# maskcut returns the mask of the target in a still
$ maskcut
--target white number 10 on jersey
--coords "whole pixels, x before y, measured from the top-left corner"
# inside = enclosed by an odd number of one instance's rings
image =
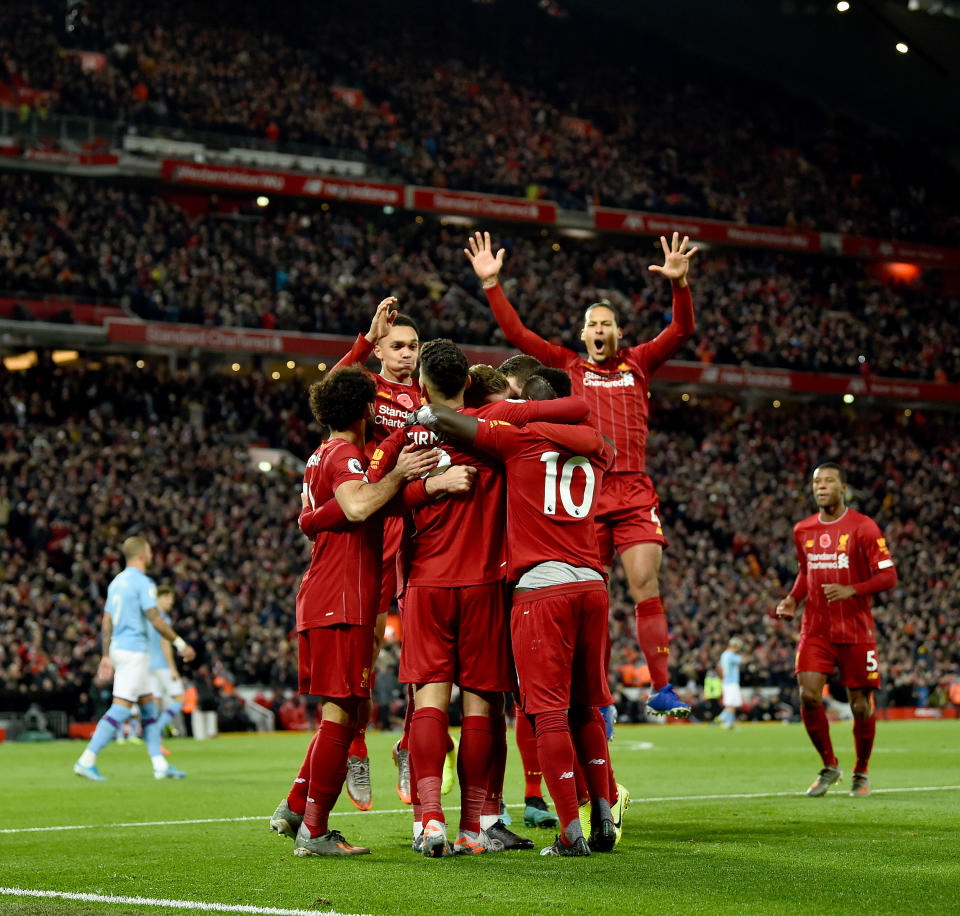
[[[558,489],[561,504],[568,515],[581,519],[587,515],[592,505],[596,479],[594,471],[588,459],[581,456],[572,456],[561,467],[559,477],[559,488],[557,482],[560,453],[554,451],[542,453],[540,461],[546,464],[545,474],[543,511],[547,515],[556,515]],[[584,491],[581,503],[575,504],[572,493],[573,474],[577,468],[583,469],[585,477]]]

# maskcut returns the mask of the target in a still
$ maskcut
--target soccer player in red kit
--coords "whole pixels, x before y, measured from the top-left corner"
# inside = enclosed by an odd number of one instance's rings
[[[651,672],[652,692],[647,703],[648,712],[658,715],[688,716],[691,708],[680,700],[669,683],[669,633],[659,593],[658,577],[665,540],[660,521],[657,494],[645,470],[645,446],[648,430],[648,393],[650,377],[692,336],[695,327],[692,302],[687,280],[690,259],[697,249],[687,250],[688,239],[674,232],[671,245],[661,236],[665,262],[648,268],[672,281],[673,321],[653,340],[622,349],[618,315],[608,301],[596,302],[586,310],[581,337],[587,349],[586,358],[572,350],[548,342],[524,326],[498,283],[505,250],[493,253],[489,233],[477,233],[469,239],[466,254],[484,288],[497,321],[510,342],[549,367],[564,369],[571,376],[574,394],[586,400],[592,411],[592,421],[614,442],[617,452],[612,472],[605,475],[596,515],[599,547],[605,566],[612,565],[615,552],[619,553],[635,605],[637,638]]]
[[[611,703],[606,673],[609,656],[608,598],[593,520],[603,470],[610,456],[601,433],[590,426],[533,423],[522,429],[497,420],[473,417],[431,404],[417,412],[416,420],[446,436],[469,442],[503,460],[506,472],[508,580],[515,582],[511,632],[523,712],[534,719],[539,757],[562,828],[553,845],[541,851],[544,855],[583,856],[594,850],[611,851],[617,839],[611,811],[607,742],[602,723],[591,708]],[[573,763],[578,757],[586,775],[594,814],[589,844],[581,829]]]
[[[471,492],[428,504],[414,511],[403,544],[405,576],[403,641],[399,679],[415,685],[416,695],[410,742],[423,826],[421,853],[431,858],[450,854],[440,792],[452,684],[459,684],[464,715],[460,745],[461,807],[460,826],[452,852],[474,854],[506,848],[532,848],[533,843],[514,834],[499,822],[499,794],[491,825],[484,830],[481,821],[494,754],[502,764],[506,753],[503,694],[512,687],[503,586],[505,559],[502,536],[506,526],[506,492],[501,466],[484,453],[445,443],[438,472],[448,465],[471,465],[478,470]],[[440,339],[423,345],[421,360],[421,380],[427,401],[462,411],[469,378],[467,358],[452,341]],[[585,420],[588,410],[582,401],[519,402],[503,401],[466,411],[469,415],[486,414],[521,422],[546,416],[570,421]],[[411,426],[382,443],[371,461],[371,479],[376,479],[378,461],[390,463],[402,444],[433,446],[438,438],[423,427]]]
[[[371,375],[376,385],[372,437],[365,448],[368,459],[380,443],[395,430],[403,427],[407,414],[423,403],[421,388],[412,375],[417,370],[420,346],[418,330],[413,320],[396,312],[397,298],[390,296],[379,302],[368,332],[359,335],[352,348],[333,369],[362,364],[372,355],[381,362],[381,372]],[[365,739],[365,731],[369,718],[369,708],[366,716],[361,715],[357,731],[351,743],[348,765],[347,790],[352,802],[362,811],[372,808],[372,791],[369,768],[370,764]],[[382,640],[387,614],[397,591],[396,565],[394,559],[399,551],[403,525],[402,518],[395,516],[384,519],[384,558],[376,635],[379,644]],[[393,752],[398,767],[398,792],[405,803],[410,802],[406,773],[406,730]]]
[[[301,583],[296,603],[300,692],[321,697],[322,720],[290,797],[283,802],[295,821],[302,800],[302,818],[296,836],[295,855],[362,855],[370,850],[349,844],[338,831],[328,830],[328,816],[344,784],[348,749],[362,702],[368,700],[382,557],[382,525],[379,519],[368,520],[398,492],[404,480],[416,478],[436,466],[437,451],[401,451],[394,468],[377,483],[370,484],[365,477],[366,459],[362,449],[376,391],[374,381],[361,369],[342,369],[311,387],[310,402],[315,418],[332,429],[331,435],[308,460],[304,480],[304,493],[310,506],[319,507],[334,497],[351,525],[344,530],[320,532],[314,541],[311,564]],[[292,823],[279,808],[271,822]]]
[[[812,488],[819,512],[795,525],[794,538],[800,568],[792,591],[776,607],[777,617],[793,620],[800,602],[806,600],[796,661],[802,718],[807,731],[824,765],[806,795],[819,798],[843,775],[832,747],[828,722],[822,700],[823,689],[836,667],[847,690],[854,719],[853,729],[856,757],[850,796],[870,795],[868,768],[876,727],[871,694],[881,685],[874,621],[871,611],[871,596],[894,588],[899,578],[882,532],[872,519],[845,506],[844,496],[846,481],[844,471],[834,463],[823,463],[814,470]]]

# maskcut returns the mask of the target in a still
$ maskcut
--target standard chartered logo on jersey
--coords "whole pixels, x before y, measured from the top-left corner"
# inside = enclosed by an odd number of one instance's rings
[[[601,375],[590,371],[586,371],[584,377],[584,386],[589,387],[602,387],[606,388],[629,387],[633,387],[635,383],[633,372],[627,371],[621,372],[619,377],[613,377],[606,375]]]
[[[807,555],[808,569],[849,569],[849,556],[846,554],[826,553],[811,553]]]
[[[397,428],[403,427],[409,411],[403,408],[396,408],[386,404],[377,404],[376,413],[374,419],[375,423],[379,425],[385,425]]]

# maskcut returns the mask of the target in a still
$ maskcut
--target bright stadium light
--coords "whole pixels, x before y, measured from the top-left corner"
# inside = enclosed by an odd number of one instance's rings
[[[779,400],[773,400],[772,405],[775,409],[780,407],[781,405],[781,401]]]
[[[144,360],[140,359],[142,360],[137,360],[136,364],[137,368],[141,368],[140,369],[144,368],[145,364]]]
[[[267,207],[269,205],[270,201],[268,197],[264,195],[261,195],[256,198],[256,203],[258,207],[263,208]]]
[[[913,415],[912,414],[912,410],[908,408],[906,410],[905,408],[903,415],[908,418]]]
[[[898,42],[895,47],[898,52],[902,54],[908,54],[909,48],[907,44],[903,42]]]
[[[274,380],[279,380],[280,378],[280,373],[277,371],[273,371],[270,377]]]
[[[287,368],[293,370],[296,366],[296,364],[294,360],[288,360],[286,364]]]
[[[239,365],[241,364],[234,362],[231,367],[232,371],[236,372],[240,371],[241,366]]]
[[[836,6],[837,11],[842,13],[848,11],[850,8],[850,3],[845,0],[839,0]]]
[[[683,393],[681,397],[681,398],[683,402],[687,402],[691,399],[689,393]]]
[[[272,464],[268,461],[265,460],[258,463],[258,469],[265,473],[269,473],[272,469]]]
[[[843,400],[845,404],[852,404],[855,400],[855,395],[848,393],[843,395]]]

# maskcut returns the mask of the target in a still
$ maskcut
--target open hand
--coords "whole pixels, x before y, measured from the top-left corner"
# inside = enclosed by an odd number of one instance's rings
[[[464,248],[464,253],[470,261],[476,274],[486,288],[496,285],[499,273],[502,267],[505,250],[501,248],[494,257],[489,231],[482,234],[478,231],[472,236],[468,237],[468,248]]]
[[[680,243],[678,232],[673,232],[672,241],[669,246],[665,237],[661,236],[660,241],[664,254],[665,260],[663,265],[649,265],[648,270],[659,273],[673,282],[684,284],[689,267],[689,260],[698,250],[696,246],[686,251],[689,240],[685,235]]]
[[[398,303],[397,297],[389,296],[380,302],[373,317],[370,328],[366,335],[367,341],[374,344],[388,334],[398,313],[393,307]]]
[[[442,454],[439,449],[419,449],[408,445],[403,448],[398,456],[394,470],[401,474],[407,480],[417,479],[428,473],[436,467]]]

